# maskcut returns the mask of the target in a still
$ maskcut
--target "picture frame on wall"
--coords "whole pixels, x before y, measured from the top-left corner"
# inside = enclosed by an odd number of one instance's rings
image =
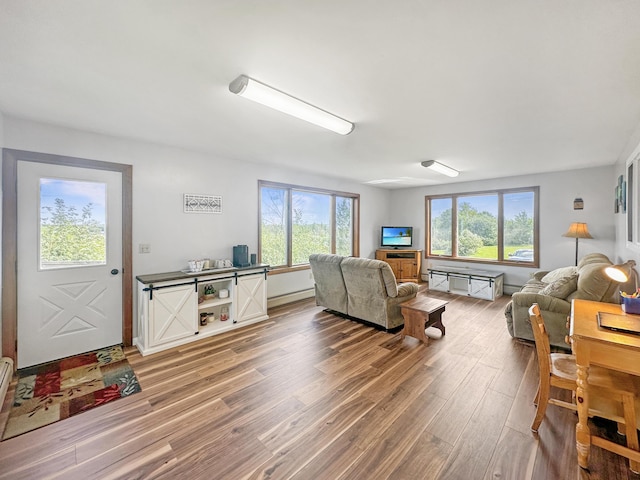
[[[188,194],[184,193],[183,205],[184,213],[205,213],[222,214],[222,196],[218,195]]]
[[[584,208],[584,202],[582,198],[575,198],[574,201],[573,206],[574,210],[583,210]]]
[[[634,238],[634,226],[633,211],[634,209],[633,204],[634,194],[633,190],[634,186],[634,165],[632,161],[627,167],[627,175],[628,189],[626,203],[628,207],[627,212],[627,242],[633,242]]]
[[[624,175],[620,175],[616,186],[615,191],[614,213],[626,213],[626,183],[624,179]]]

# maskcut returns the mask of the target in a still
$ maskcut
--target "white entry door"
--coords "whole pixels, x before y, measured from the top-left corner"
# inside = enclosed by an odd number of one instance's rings
[[[17,240],[17,367],[22,368],[121,343],[122,338],[122,180],[120,172],[108,171],[33,162],[20,161],[17,169],[18,215]]]

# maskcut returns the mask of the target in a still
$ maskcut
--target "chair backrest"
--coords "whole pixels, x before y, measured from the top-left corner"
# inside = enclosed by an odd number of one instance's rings
[[[354,257],[348,257],[343,260],[341,264],[344,280],[349,296],[356,296],[365,298],[374,295],[380,295],[384,297],[397,297],[398,293],[397,288],[397,282],[392,270],[388,263],[380,260]]]
[[[323,254],[313,254],[309,256],[309,261],[314,279],[315,287],[316,304],[341,313],[347,314],[348,310],[347,297],[347,292],[342,273],[341,264],[345,257],[339,255]]]
[[[540,309],[537,303],[534,303],[529,309],[529,314],[531,325],[534,335],[540,373],[541,382],[544,377],[546,382],[551,373],[551,354],[549,338],[545,325],[544,320],[541,314]]]

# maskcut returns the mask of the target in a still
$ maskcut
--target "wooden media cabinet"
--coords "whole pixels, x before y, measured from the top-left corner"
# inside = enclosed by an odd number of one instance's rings
[[[422,250],[388,249],[378,249],[376,252],[376,259],[381,260],[389,264],[398,282],[409,282],[420,283],[421,273]]]

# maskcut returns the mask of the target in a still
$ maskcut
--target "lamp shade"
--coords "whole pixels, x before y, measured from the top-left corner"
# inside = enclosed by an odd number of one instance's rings
[[[589,239],[593,238],[589,232],[586,223],[574,222],[570,226],[567,232],[561,235],[565,237],[576,238],[589,238]]]
[[[605,268],[605,272],[608,277],[617,282],[622,283],[626,283],[633,276],[635,276],[634,268],[637,262],[630,260],[622,264],[609,266]]]

